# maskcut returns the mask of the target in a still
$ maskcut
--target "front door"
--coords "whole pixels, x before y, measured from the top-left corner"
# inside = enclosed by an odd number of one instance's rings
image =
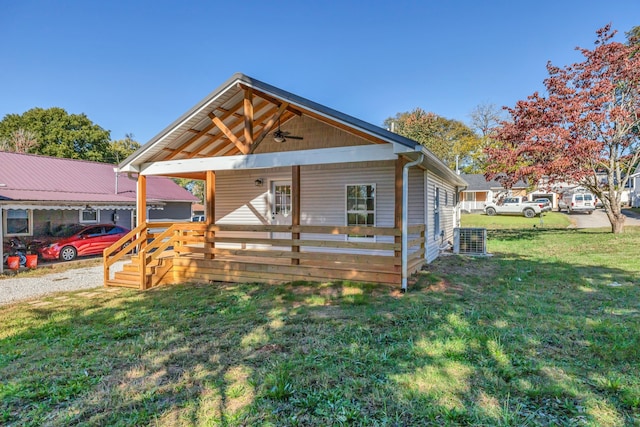
[[[292,214],[291,216],[292,202],[291,181],[273,181],[271,184],[271,225],[292,225]],[[272,233],[272,239],[286,239],[290,238],[290,233]]]

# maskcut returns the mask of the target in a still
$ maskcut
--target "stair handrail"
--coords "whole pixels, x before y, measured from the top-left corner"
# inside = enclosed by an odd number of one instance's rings
[[[146,289],[148,284],[147,276],[152,273],[147,271],[147,266],[161,256],[166,249],[176,243],[176,236],[175,231],[183,229],[197,230],[200,229],[204,232],[205,224],[179,223],[172,223],[162,232],[158,235],[154,237],[152,241],[147,243],[147,245],[139,251],[140,270],[141,274],[140,289]],[[151,224],[156,228],[160,224]]]
[[[105,285],[109,279],[110,273],[110,267],[146,239],[147,231],[147,224],[143,223],[133,229],[121,238],[119,240],[103,250],[104,281]],[[124,246],[127,242],[131,242],[128,245]],[[133,236],[137,236],[135,240]]]

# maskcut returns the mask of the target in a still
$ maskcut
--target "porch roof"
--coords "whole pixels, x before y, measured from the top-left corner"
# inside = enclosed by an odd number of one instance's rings
[[[264,138],[286,122],[298,116],[307,116],[366,140],[373,144],[392,144],[395,148],[392,152],[418,158],[417,153],[425,154],[423,165],[460,186],[467,184],[429,151],[417,142],[397,134],[242,74],[237,73],[145,144],[119,165],[119,170],[125,172],[149,171],[148,166],[158,162],[210,165],[199,160],[217,157],[238,159],[243,156],[253,154]],[[177,174],[175,167],[171,176],[203,179],[202,173],[189,166]]]

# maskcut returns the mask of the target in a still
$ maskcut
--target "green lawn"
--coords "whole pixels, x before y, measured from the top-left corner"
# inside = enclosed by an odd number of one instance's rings
[[[476,213],[472,214],[463,214],[461,217],[461,227],[481,227],[491,229],[518,228],[565,228],[572,224],[567,215],[556,212],[547,212],[542,215],[542,217],[538,216],[531,218],[526,218],[521,215],[503,215],[489,216],[485,214]]]
[[[623,235],[578,230],[527,228],[490,230],[488,249],[494,256],[485,258],[443,256],[420,274],[404,296],[396,288],[352,283],[264,285],[260,284],[188,284],[143,292],[127,291],[65,294],[0,308],[0,425],[164,425],[285,426],[368,425],[391,426],[420,425],[550,426],[563,425],[619,426],[640,424],[640,266],[635,255],[640,244],[640,231],[629,226]]]

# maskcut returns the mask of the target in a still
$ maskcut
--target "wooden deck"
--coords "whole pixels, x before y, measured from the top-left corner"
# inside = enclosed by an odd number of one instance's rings
[[[212,281],[278,283],[296,281],[310,281],[345,280],[398,285],[402,280],[400,231],[394,228],[372,227],[290,226],[207,225],[200,223],[164,223],[145,225],[137,228],[104,252],[105,286],[118,286],[147,289],[162,285],[189,282],[205,282]],[[422,267],[425,252],[424,225],[409,227],[408,273],[412,274]],[[131,255],[131,262],[110,278],[110,267],[126,254],[137,249],[137,254]],[[375,236],[357,241],[347,239],[348,235]],[[123,250],[118,250],[129,240],[134,241]]]

